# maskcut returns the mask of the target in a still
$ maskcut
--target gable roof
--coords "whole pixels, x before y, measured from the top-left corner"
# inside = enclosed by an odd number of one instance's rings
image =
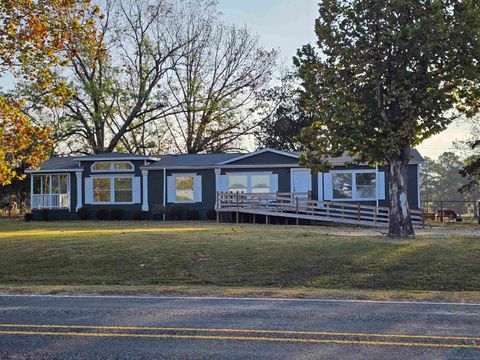
[[[285,156],[292,158],[299,159],[298,155],[294,153],[284,151],[268,148],[263,148],[265,149],[258,150],[254,152],[240,155],[235,158],[230,159],[218,164],[219,165],[224,165],[248,158],[264,153],[269,152],[280,155]]]
[[[180,167],[203,167],[214,166],[219,164],[230,159],[236,158],[242,154],[236,153],[214,153],[212,154],[191,154],[169,155],[163,157],[158,161],[151,164],[145,167],[147,169],[157,168]]]

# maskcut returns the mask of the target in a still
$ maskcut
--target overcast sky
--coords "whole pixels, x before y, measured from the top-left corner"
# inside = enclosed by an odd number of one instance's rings
[[[317,15],[317,6],[318,0],[219,0],[220,8],[227,22],[248,26],[251,30],[259,35],[263,44],[267,48],[274,48],[280,50],[281,62],[285,65],[291,64],[291,59],[298,48],[307,43],[315,43],[314,20]],[[423,155],[435,157],[452,148],[452,142],[458,139],[464,139],[467,135],[467,126],[454,124],[449,129],[427,141],[418,148]],[[7,84],[11,81],[0,79],[0,86]]]

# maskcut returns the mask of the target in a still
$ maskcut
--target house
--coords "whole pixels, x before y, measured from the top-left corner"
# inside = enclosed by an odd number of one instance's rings
[[[388,169],[384,167],[374,168],[364,164],[349,168],[344,165],[353,158],[345,157],[330,159],[333,168],[324,173],[315,173],[299,166],[299,154],[266,148],[250,153],[228,153],[149,156],[115,153],[108,153],[75,157],[55,157],[44,162],[35,170],[31,170],[31,203],[33,218],[40,219],[42,210],[49,209],[49,219],[78,219],[77,210],[86,207],[93,218],[99,209],[122,208],[126,218],[131,218],[136,212],[145,211],[148,218],[153,218],[158,209],[167,209],[176,204],[181,205],[184,210],[197,209],[201,219],[205,219],[208,211],[216,208],[217,192],[264,193],[299,193],[299,197],[309,194],[313,200],[381,206],[388,206]],[[414,149],[408,173],[408,199],[411,209],[420,208],[419,189],[419,166],[424,158]]]

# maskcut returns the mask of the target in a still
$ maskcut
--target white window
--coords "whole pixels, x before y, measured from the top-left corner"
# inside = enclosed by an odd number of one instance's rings
[[[248,192],[248,176],[246,175],[230,175],[228,176],[229,192],[235,192],[244,193]]]
[[[133,203],[133,177],[95,177],[93,180],[93,203],[98,204],[107,203],[105,204],[116,203]]]
[[[226,184],[228,188],[223,190],[228,192],[237,193],[235,192],[244,193],[270,193],[278,191],[278,175],[274,174],[270,172],[263,172],[261,173],[230,173],[225,175],[227,180]]]
[[[251,180],[251,192],[254,193],[269,193],[270,191],[270,175],[252,175]]]
[[[130,172],[134,170],[134,167],[132,163],[128,161],[106,162],[98,161],[93,164],[91,170],[92,168],[92,172]]]
[[[194,176],[175,176],[175,202],[194,202]]]
[[[46,174],[44,175],[32,175],[31,198],[31,205],[33,209],[52,208],[70,208],[70,178],[69,174]]]
[[[375,170],[352,170],[350,171],[335,171],[331,173],[332,200],[376,200],[377,194],[377,182]]]
[[[194,173],[182,174],[184,173],[176,173],[178,174],[173,174],[167,177],[167,201],[170,203],[197,203],[202,202],[202,176]]]

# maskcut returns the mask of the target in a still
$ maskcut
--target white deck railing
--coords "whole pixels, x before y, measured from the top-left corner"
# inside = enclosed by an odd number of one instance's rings
[[[65,209],[70,207],[70,194],[32,194],[32,209]]]
[[[294,193],[267,193],[263,194],[231,193],[217,193],[217,212],[240,212],[253,214],[266,215],[333,222],[381,227],[387,227],[389,223],[389,208],[366,205],[359,203],[349,203],[325,201],[318,201],[299,196]],[[410,210],[413,224],[419,226],[423,225],[423,210]]]

